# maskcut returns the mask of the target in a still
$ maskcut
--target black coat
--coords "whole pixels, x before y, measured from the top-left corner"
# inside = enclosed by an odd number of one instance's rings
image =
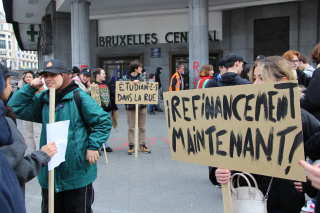
[[[320,98],[319,94],[320,90],[320,68],[319,68],[314,71],[312,78],[308,87],[305,92],[305,95],[303,99],[301,99],[300,104],[301,102],[301,107],[309,112],[313,115],[319,120],[320,120]]]
[[[159,82],[158,83],[159,90],[161,87],[161,81],[160,76],[161,72],[159,71],[162,70],[158,67],[155,74],[155,82]]]
[[[251,82],[246,79],[242,78],[237,74],[232,72],[228,72],[224,74],[223,74],[220,79],[219,82],[219,87],[222,86],[231,86],[236,85],[251,84]]]
[[[304,71],[301,71],[297,69],[297,71],[296,69],[297,75],[298,85],[302,85],[306,87],[307,88],[311,80],[311,77],[303,72]]]

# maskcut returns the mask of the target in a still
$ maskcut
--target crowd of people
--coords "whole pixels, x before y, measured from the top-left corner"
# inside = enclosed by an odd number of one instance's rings
[[[81,70],[75,66],[70,70],[62,60],[53,59],[46,62],[38,77],[31,71],[25,72],[19,83],[17,91],[12,95],[12,89],[10,83],[10,77],[19,75],[0,64],[0,127],[6,132],[0,135],[0,160],[2,164],[0,172],[1,188],[0,203],[7,212],[24,212],[25,208],[22,201],[17,205],[17,200],[23,201],[25,184],[37,175],[42,191],[42,212],[48,212],[48,163],[57,150],[55,142],[46,142],[46,125],[49,121],[49,89],[55,88],[55,121],[70,120],[66,156],[66,161],[58,166],[55,173],[55,208],[57,212],[91,212],[94,194],[92,183],[97,177],[97,162],[100,156],[99,150],[113,152],[112,148],[108,144],[108,140],[111,130],[111,118],[118,109],[115,100],[115,94],[106,78],[106,71],[102,68],[96,68],[93,73],[90,68],[85,67]],[[214,67],[209,64],[203,65],[199,73],[199,80],[195,89],[202,89],[206,88],[296,80],[301,88],[300,102],[305,155],[310,159],[310,164],[301,159],[300,164],[308,170],[308,181],[304,183],[278,178],[259,175],[254,175],[260,189],[264,194],[268,194],[267,210],[272,213],[293,213],[302,211],[307,212],[320,212],[320,198],[316,199],[320,194],[320,167],[311,163],[320,159],[320,100],[317,93],[320,89],[320,43],[311,52],[311,58],[317,67],[313,68],[307,57],[294,50],[289,50],[281,56],[269,56],[259,55],[253,63],[248,74],[245,66],[247,63],[239,53],[231,53],[218,61],[219,71],[214,74]],[[141,104],[137,105],[131,104],[125,104],[128,127],[128,155],[134,154],[134,146],[136,110],[138,111],[138,136],[139,150],[148,154],[152,151],[145,145],[146,131],[145,127],[147,111],[152,115],[157,111],[162,112],[159,103],[149,105]],[[141,82],[158,82],[160,100],[162,87],[160,76],[162,68],[158,67],[155,73],[149,73],[149,81],[140,61],[132,61],[129,69],[121,81],[131,81],[135,85]],[[219,168],[209,168],[209,177],[213,184],[218,187],[230,181],[232,171]],[[183,65],[178,65],[174,74],[170,79],[169,91],[180,91],[186,89],[183,74],[185,69]],[[100,105],[90,96],[92,84],[97,84],[101,102]],[[25,139],[18,129],[16,123],[16,118],[23,120]],[[305,192],[314,199],[305,205]],[[28,146],[33,152],[28,155],[24,154]],[[104,143],[106,148],[101,148]],[[11,188],[5,185],[10,184]]]

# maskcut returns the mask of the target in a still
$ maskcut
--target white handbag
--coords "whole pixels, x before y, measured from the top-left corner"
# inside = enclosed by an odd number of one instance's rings
[[[272,182],[272,178],[269,187],[265,197],[263,194],[258,188],[257,183],[255,179],[251,174],[245,172],[243,173],[236,173],[232,175],[231,180],[232,203],[233,209],[233,213],[267,213],[267,198]],[[245,179],[248,185],[249,186],[240,186],[239,181],[241,177]],[[247,176],[251,178],[254,183],[254,186],[251,186],[251,184]],[[236,183],[232,180],[236,177],[237,177],[237,179]]]

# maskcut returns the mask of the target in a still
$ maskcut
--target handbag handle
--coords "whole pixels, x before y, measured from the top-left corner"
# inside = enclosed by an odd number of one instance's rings
[[[258,187],[257,183],[255,179],[251,174],[246,172],[242,172],[242,174],[249,176],[253,182],[255,186],[255,188],[259,188]],[[239,183],[240,179],[241,176],[238,176],[237,181],[237,187],[241,186],[240,185]]]
[[[255,191],[252,189],[251,184],[247,177],[244,174],[240,173],[236,173],[232,175],[231,180],[231,190],[234,195],[235,193],[236,198],[238,198],[238,196],[237,192],[234,187],[233,180],[234,177],[236,176],[243,177],[246,181],[248,185],[248,194],[250,199],[254,199],[255,197]],[[240,185],[236,186],[239,187],[239,186]]]

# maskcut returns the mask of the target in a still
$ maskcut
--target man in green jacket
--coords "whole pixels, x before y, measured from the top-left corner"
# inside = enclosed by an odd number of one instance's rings
[[[45,62],[44,70],[40,73],[40,78],[36,78],[29,84],[24,85],[21,89],[14,93],[8,104],[12,107],[18,118],[24,120],[42,123],[42,129],[40,143],[40,148],[46,144],[46,126],[49,122],[49,91],[44,91],[35,95],[33,94],[44,84],[40,81],[43,76],[47,87],[56,89],[55,100],[55,121],[61,121],[70,120],[68,135],[68,143],[65,156],[65,161],[55,168],[54,188],[55,192],[55,212],[91,212],[91,207],[93,200],[93,191],[92,182],[97,178],[97,168],[96,163],[99,158],[98,150],[109,137],[111,129],[111,123],[109,114],[103,111],[101,107],[85,92],[79,89],[78,85],[68,77],[69,72],[66,64],[59,60],[54,59],[49,61]],[[48,212],[48,168],[44,166],[37,177],[42,188],[42,212]],[[74,98],[76,90],[79,90],[81,107],[79,109]],[[93,127],[90,136],[87,130],[87,126]],[[82,111],[81,116],[78,110]]]

